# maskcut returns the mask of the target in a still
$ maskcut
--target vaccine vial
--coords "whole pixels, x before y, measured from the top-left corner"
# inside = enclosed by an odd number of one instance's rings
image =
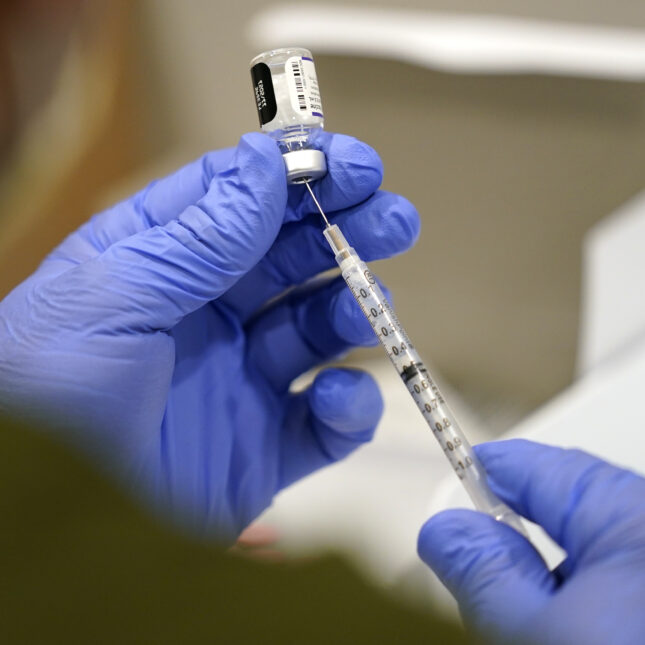
[[[261,130],[276,140],[282,152],[286,167],[288,183],[303,183],[318,179],[327,173],[325,154],[316,147],[316,139],[323,127],[324,121],[320,94],[312,53],[305,48],[291,47],[267,51],[255,57],[250,63],[251,73]]]

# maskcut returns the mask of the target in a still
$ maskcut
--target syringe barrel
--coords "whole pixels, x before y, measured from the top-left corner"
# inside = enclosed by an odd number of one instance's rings
[[[324,235],[333,251],[344,279],[417,406],[477,509],[487,513],[526,535],[519,517],[494,494],[490,487],[483,467],[465,436],[455,416],[447,404],[438,386],[428,371],[375,278],[367,266],[348,243],[335,224],[324,229]]]

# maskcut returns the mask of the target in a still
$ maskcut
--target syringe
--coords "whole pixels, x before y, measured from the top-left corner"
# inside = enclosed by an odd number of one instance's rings
[[[283,154],[288,184],[305,184],[326,224],[324,235],[333,251],[343,277],[437,440],[477,508],[506,523],[526,536],[520,518],[493,493],[487,481],[486,474],[434,381],[428,372],[386,298],[366,265],[349,245],[338,227],[330,224],[308,183],[325,176],[327,169],[325,153],[314,144],[323,127],[324,121],[319,87],[311,52],[303,48],[291,47],[266,51],[251,60],[251,73],[261,130],[276,140]]]
[[[519,516],[500,500],[490,488],[483,468],[436,384],[411,342],[390,304],[367,266],[348,243],[337,225],[330,224],[308,182],[306,186],[326,225],[323,233],[333,252],[344,279],[395,368],[442,448],[452,467],[466,489],[476,508],[509,525],[523,535],[528,537]]]

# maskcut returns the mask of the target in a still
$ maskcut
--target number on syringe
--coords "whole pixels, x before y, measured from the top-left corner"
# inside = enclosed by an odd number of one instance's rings
[[[402,352],[406,352],[404,351],[408,348],[407,347],[404,341],[399,345],[392,345],[391,348],[391,353],[392,353],[396,356],[397,356]]]
[[[422,390],[424,390],[428,389],[429,385],[428,381],[424,380],[420,380],[420,384],[414,384],[413,388],[415,392],[415,393],[420,394]]]
[[[431,413],[432,413],[432,411],[437,409],[438,404],[437,403],[437,399],[435,398],[433,399],[432,399],[430,403],[425,403],[424,406],[426,412]]]
[[[463,461],[459,460],[454,468],[460,478],[463,478],[463,475],[459,472],[460,468],[463,472],[469,467],[473,466],[473,460],[467,455]]]
[[[396,329],[392,323],[391,322],[386,326],[382,326],[380,330],[382,336],[386,337],[391,333],[396,333]],[[388,328],[389,325],[389,330]]]

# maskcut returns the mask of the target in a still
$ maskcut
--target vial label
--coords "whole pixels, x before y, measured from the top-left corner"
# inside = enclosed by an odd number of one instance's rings
[[[296,56],[288,59],[285,64],[285,69],[291,102],[293,110],[297,113],[310,115],[316,117],[323,117],[320,93],[314,63],[312,58]]]
[[[272,121],[275,117],[277,113],[277,104],[270,69],[265,63],[258,63],[251,68],[251,73],[260,124],[262,126]]]

